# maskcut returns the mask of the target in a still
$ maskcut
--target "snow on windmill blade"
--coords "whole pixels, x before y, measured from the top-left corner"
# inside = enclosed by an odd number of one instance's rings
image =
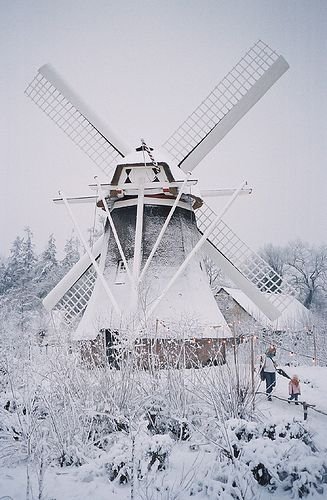
[[[111,170],[118,160],[128,154],[129,150],[87,106],[75,92],[71,89],[68,86],[60,76],[49,64],[40,67],[35,77],[25,90],[25,94],[62,130],[106,175]]]
[[[173,157],[184,171],[192,171],[207,154],[212,150],[239,121],[261,98],[269,89],[287,70],[289,66],[285,59],[259,39],[240,60],[193,112],[162,145]]]

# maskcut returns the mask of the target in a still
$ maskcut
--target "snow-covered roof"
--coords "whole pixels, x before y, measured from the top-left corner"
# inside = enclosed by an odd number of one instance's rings
[[[297,330],[312,326],[312,316],[309,310],[305,308],[295,297],[288,305],[280,316],[276,320],[272,321],[267,318],[245,293],[238,289],[234,288],[222,287],[221,290],[223,290],[235,300],[248,314],[265,327],[268,327],[278,331],[290,329]]]

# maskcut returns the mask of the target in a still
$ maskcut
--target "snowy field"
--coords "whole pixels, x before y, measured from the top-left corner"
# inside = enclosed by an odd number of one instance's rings
[[[32,446],[32,439],[19,445],[20,437],[13,436],[14,454],[10,453],[10,443],[4,429],[9,429],[16,418],[27,418],[11,409],[1,409],[0,415],[2,423],[0,445],[1,466],[0,473],[0,499],[86,500],[165,499],[236,499],[327,498],[327,416],[308,408],[308,421],[304,421],[303,406],[288,403],[275,398],[269,403],[264,395],[257,394],[254,412],[249,395],[245,395],[241,404],[235,398],[235,380],[231,381],[227,366],[185,371],[157,372],[155,382],[143,372],[141,382],[136,375],[116,373],[121,381],[112,386],[113,378],[107,381],[112,390],[122,390],[124,377],[136,392],[124,395],[132,401],[127,423],[96,442],[94,435],[92,448],[86,441],[85,436],[77,426],[91,420],[82,420],[94,403],[85,399],[82,405],[76,403],[81,387],[75,387],[74,411],[81,414],[75,415],[66,412],[65,418],[74,422],[67,422],[61,417],[61,439],[66,440],[65,429],[70,436],[70,452],[75,460],[55,464],[44,451],[47,447],[47,440],[52,443],[52,450],[56,450],[56,443],[42,426],[38,429],[39,440],[45,439],[43,445],[37,449],[38,443],[33,444],[36,450],[27,461],[28,446]],[[327,367],[299,366],[295,368],[286,366],[285,371],[290,375],[297,373],[301,378],[302,395],[299,401],[306,401],[327,414]],[[161,419],[156,421],[156,426],[149,425],[149,401],[160,401],[160,392],[163,401],[169,398],[169,404],[163,413],[164,402],[160,407]],[[274,395],[283,398],[288,398],[288,379],[278,376]],[[239,386],[247,387],[247,371],[239,370]],[[48,402],[47,406],[53,426],[58,426],[59,417],[51,414],[49,409],[55,407]],[[185,422],[178,435],[174,430],[172,422]],[[36,423],[35,419],[28,428],[32,436]],[[264,390],[263,383],[257,382],[258,393]],[[235,411],[243,414],[243,418],[235,418]],[[100,397],[96,386],[93,398]],[[85,374],[85,387],[90,383]],[[4,421],[7,413],[12,421]],[[1,398],[2,407],[6,398]]]

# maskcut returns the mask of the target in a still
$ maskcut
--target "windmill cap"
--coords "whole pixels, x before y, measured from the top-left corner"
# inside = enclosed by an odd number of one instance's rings
[[[173,159],[171,155],[161,148],[151,148],[151,154],[154,160],[152,160],[146,151],[144,151],[142,147],[137,147],[135,150],[126,156],[117,164],[117,168],[119,167],[134,166],[141,166],[145,164],[150,167],[158,164],[166,169],[168,168],[170,172],[170,181],[181,181],[185,180],[186,176],[185,172],[178,167],[175,160]]]

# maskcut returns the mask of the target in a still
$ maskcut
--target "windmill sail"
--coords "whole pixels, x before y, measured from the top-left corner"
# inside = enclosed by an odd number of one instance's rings
[[[284,73],[289,67],[287,62],[267,45],[259,40],[234,67],[185,121],[168,139],[163,146],[173,157],[185,172],[192,171],[205,156],[214,148],[235,125]]]
[[[128,148],[105,126],[95,114],[91,112],[81,100],[67,85],[50,65],[44,65],[38,71],[36,76],[26,89],[25,93],[83,152],[106,174],[107,174],[116,163],[129,152]]]
[[[142,252],[149,250],[149,242],[159,231],[163,220],[168,214],[178,189],[170,170],[174,166],[162,161],[150,186],[137,182],[131,197],[127,190],[133,176],[137,179],[141,168],[146,168],[143,157],[135,159],[135,154],[122,164],[121,160],[129,151],[87,108],[48,65],[42,67],[25,92],[107,175],[113,166],[117,168],[114,177],[125,175],[113,190],[107,184],[111,212],[115,213],[130,259],[134,259],[132,241],[140,259]],[[259,40],[166,142],[163,146],[172,156],[180,168],[186,172],[193,170],[198,164],[223,138],[246,113],[289,68],[285,59]],[[261,310],[269,319],[274,320],[282,313],[292,299],[293,290],[265,261],[240,240],[221,219],[205,244],[205,253]],[[102,328],[109,324],[107,303],[98,292],[96,271],[86,254],[80,260],[43,301],[45,309],[59,311],[61,317],[68,324],[74,323],[83,316],[83,321],[89,315],[89,324],[101,316]],[[160,287],[174,271],[176,262],[176,246],[170,245],[176,234],[181,238],[179,256],[181,261],[186,251],[185,240],[190,248],[217,217],[210,208],[204,205],[197,209],[193,202],[195,198],[186,194],[174,215],[175,227],[169,226],[163,252],[158,253],[152,263],[155,269],[150,280],[152,287],[151,300],[161,293]],[[101,259],[106,275],[116,285],[116,291],[125,306],[128,290],[138,298],[127,281],[116,280],[117,272],[120,268],[120,259],[113,242],[109,238],[110,231],[107,227],[106,235],[94,245],[93,254],[96,260]],[[181,310],[193,302],[181,299],[182,294],[176,289],[176,298],[167,297],[167,304],[163,306],[162,313],[176,315],[176,309]],[[199,286],[199,275],[188,270],[185,280],[185,297]],[[138,224],[139,236],[144,238],[143,244],[136,236],[131,239],[130,235],[136,233],[136,220],[144,222],[144,232]],[[199,258],[193,269],[202,269]],[[216,325],[217,314],[214,310],[212,325]],[[159,190],[160,176],[165,174],[162,183]],[[137,147],[136,154],[141,155],[142,151]],[[179,227],[190,237],[184,237]],[[163,268],[157,273],[160,264]]]
[[[247,294],[269,319],[274,320],[280,315],[289,304],[294,294],[292,287],[286,282],[257,254],[246,245],[228,226],[223,220],[220,220],[216,227],[208,239],[205,250],[210,259],[243,291]],[[202,234],[210,225],[216,214],[205,204],[196,210],[196,218],[198,228]]]

